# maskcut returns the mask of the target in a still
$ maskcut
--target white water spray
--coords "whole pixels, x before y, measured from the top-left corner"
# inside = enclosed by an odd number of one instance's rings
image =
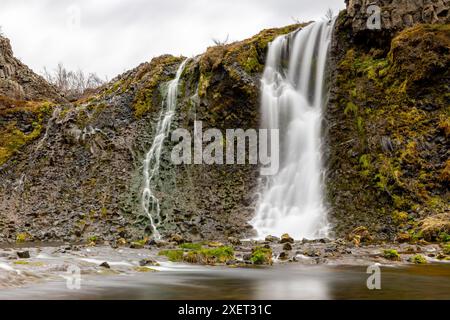
[[[178,89],[180,79],[185,67],[187,60],[185,60],[179,67],[177,71],[176,76],[173,80],[168,83],[167,94],[165,99],[163,102],[161,114],[158,122],[154,139],[151,147],[147,154],[143,164],[144,188],[143,190],[141,204],[145,214],[148,216],[154,237],[160,240],[160,235],[157,228],[161,222],[160,207],[159,200],[155,194],[155,180],[158,176],[160,164],[160,160],[164,142],[169,133],[173,117],[175,114],[177,105]]]
[[[262,82],[262,128],[280,129],[280,169],[277,175],[267,179],[263,184],[255,218],[251,222],[257,231],[259,238],[271,235],[279,236],[285,232],[297,239],[305,238],[312,239],[326,237],[328,233],[327,213],[323,195],[323,182],[324,170],[321,157],[321,131],[323,107],[327,99],[327,93],[325,89],[325,79],[326,67],[334,22],[324,21],[312,24],[299,31],[275,39],[270,45]]]

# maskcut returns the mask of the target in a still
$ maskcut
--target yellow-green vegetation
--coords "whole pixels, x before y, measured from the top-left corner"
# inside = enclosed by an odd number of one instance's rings
[[[257,247],[252,250],[252,254],[250,260],[253,264],[260,265],[268,264],[272,264],[272,250],[269,248],[259,247]]]
[[[135,241],[131,242],[131,245],[137,247],[142,247],[146,245],[148,243],[149,239],[148,237],[143,237],[145,238]]]
[[[390,51],[382,47],[349,44],[338,63],[335,81],[337,93],[333,98],[333,106],[328,115],[336,125],[330,129],[332,178],[329,182],[330,199],[338,215],[337,220],[344,222],[351,217],[374,229],[381,224],[388,225],[393,221],[399,231],[407,232],[406,225],[417,226],[420,219],[430,216],[441,218],[440,214],[450,211],[450,202],[447,184],[450,168],[448,157],[444,153],[449,132],[450,98],[448,94],[448,79],[450,67],[450,38],[449,25],[419,25],[402,32],[392,40]],[[352,195],[353,202],[341,195],[345,192]],[[429,238],[435,241],[438,233]],[[419,212],[421,217],[412,214]],[[345,35],[346,29],[341,31]]]
[[[37,267],[41,267],[45,265],[43,262],[36,261],[32,262],[34,261],[17,260],[13,262],[16,265],[24,265]]]
[[[94,235],[95,236],[91,236],[88,238],[88,242],[93,243],[97,243],[98,239],[99,240],[98,236]]]
[[[210,264],[225,263],[230,260],[234,259],[234,251],[232,247],[227,246],[223,246],[215,248],[204,248],[196,246],[188,246],[183,249],[185,250],[164,250],[159,252],[159,255],[166,256],[170,261],[174,262],[178,262],[183,261],[188,263],[205,264]]]
[[[171,80],[165,76],[165,69],[169,66],[173,66],[179,64],[183,59],[183,58],[166,55],[154,59],[149,63],[140,69],[133,81],[134,82],[143,84],[138,90],[133,105],[136,117],[140,118],[152,110],[158,110],[161,103],[161,99],[159,99],[159,95],[160,85],[169,80]]]
[[[449,183],[450,181],[450,158],[446,163],[444,167],[441,172],[440,179],[443,183]]]
[[[447,232],[443,232],[439,234],[439,239],[443,242],[450,242],[450,234],[446,233]]]
[[[417,223],[417,227],[414,231],[418,239],[423,239],[430,242],[439,241],[445,242],[448,241],[448,236],[450,233],[450,212],[438,214],[425,218]]]
[[[97,119],[102,112],[108,107],[106,103],[99,101],[100,97],[95,96],[97,97],[93,97],[86,102],[79,101],[75,103],[76,111],[75,115],[76,119],[76,123],[78,127],[83,128],[87,126],[92,119]],[[72,110],[75,108],[71,107],[70,108],[66,108],[61,112],[60,117],[63,117]]]
[[[16,243],[23,243],[30,240],[31,238],[30,234],[26,233],[18,233],[16,236]]]
[[[400,256],[397,250],[393,249],[386,249],[388,250],[384,250],[383,254],[384,258],[385,258],[389,260],[398,261],[400,260]]]
[[[392,217],[395,224],[399,225],[408,221],[408,214],[405,212],[401,212],[396,210],[395,212],[394,210]]]
[[[234,259],[234,248],[227,246],[223,246],[216,248],[204,248],[197,250],[188,251],[184,259],[185,262],[191,263],[210,264],[225,263],[230,260]]]
[[[8,121],[0,121],[0,165],[4,164],[9,159],[17,153],[23,147],[40,136],[43,130],[44,122],[52,112],[53,104],[46,102],[37,102],[14,100],[0,95],[0,120],[7,115]],[[20,129],[23,126],[27,126],[31,128],[25,132]]]
[[[229,44],[221,45],[208,48],[207,52],[200,58],[199,93],[199,97],[205,97],[210,86],[211,82],[211,78],[217,70],[224,69],[229,74],[230,78],[240,82],[242,77],[240,74],[239,69],[250,75],[258,74],[262,72],[264,68],[264,58],[269,44],[275,37],[292,32],[305,25],[297,24],[277,29],[270,29],[264,30],[257,35],[249,39]],[[254,94],[255,87],[247,87],[243,82],[240,89],[249,94]],[[220,96],[216,95],[216,99],[219,100]]]
[[[426,258],[423,256],[419,254],[412,256],[409,261],[412,263],[417,264],[426,264],[427,262]]]
[[[443,246],[443,253],[447,255],[450,255],[450,244],[447,244]]]
[[[138,267],[134,267],[133,270],[139,272],[143,273],[152,272],[156,272],[158,271],[154,269],[149,267],[143,266],[136,266]]]
[[[416,232],[412,230],[411,232],[410,230],[411,238],[412,242],[416,242],[423,239],[424,238],[422,232],[423,231],[420,231]]]
[[[158,253],[159,256],[165,256],[172,262],[179,262],[183,260],[184,251],[182,250],[163,250]]]

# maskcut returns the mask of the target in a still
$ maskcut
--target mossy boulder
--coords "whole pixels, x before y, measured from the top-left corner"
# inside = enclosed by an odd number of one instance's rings
[[[181,262],[181,261],[194,264],[203,264],[207,265],[224,264],[234,259],[234,248],[227,246],[223,246],[215,248],[205,248],[200,244],[183,244],[179,246],[183,249],[181,250],[163,250],[159,252],[159,255],[168,257],[169,261],[176,262]]]
[[[450,213],[442,213],[444,214],[434,215],[426,218],[422,220],[418,223],[418,228],[417,233],[419,233],[423,239],[429,242],[443,241],[447,238],[441,235],[450,234]]]
[[[400,256],[397,250],[391,249],[387,249],[389,250],[384,250],[383,255],[383,257],[389,260],[398,261],[400,261]]]
[[[445,244],[447,245],[444,245],[442,250],[445,255],[450,255],[450,244]]]
[[[250,259],[251,262],[256,265],[271,265],[272,263],[272,250],[269,248],[260,247],[256,247],[252,249],[252,253]]]
[[[294,239],[288,234],[283,234],[281,237],[280,242],[281,244],[288,243],[294,243]]]
[[[428,263],[427,259],[423,256],[419,254],[412,256],[409,260],[409,262],[416,264],[426,264]]]

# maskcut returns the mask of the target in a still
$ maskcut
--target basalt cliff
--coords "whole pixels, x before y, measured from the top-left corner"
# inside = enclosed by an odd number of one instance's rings
[[[350,0],[336,20],[329,62],[329,97],[324,122],[327,203],[334,237],[350,238],[356,242],[373,241],[440,241],[450,234],[449,182],[450,178],[449,139],[450,129],[450,26],[449,1],[367,1]],[[173,79],[180,64],[186,58],[167,55],[155,58],[119,76],[95,91],[74,102],[68,102],[55,88],[14,58],[9,41],[2,37],[0,41],[0,242],[31,241],[132,241],[151,236],[148,217],[142,211],[143,160],[153,141],[168,82]],[[259,173],[256,165],[174,165],[169,157],[174,143],[165,139],[156,188],[161,207],[160,231],[164,238],[178,236],[190,241],[208,239],[247,238],[255,234],[248,222],[254,216]],[[178,106],[171,127],[193,130],[194,121],[202,121],[204,129],[258,128],[260,123],[260,83],[269,44],[278,36],[303,28],[306,24],[266,30],[247,40],[211,47],[203,54],[189,59],[180,80]],[[381,9],[381,30],[369,29],[366,23],[370,15],[365,8],[375,2]]]

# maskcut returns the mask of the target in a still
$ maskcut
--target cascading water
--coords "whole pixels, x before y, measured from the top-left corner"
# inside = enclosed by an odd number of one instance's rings
[[[154,187],[155,187],[155,183],[154,179],[158,177],[161,155],[165,139],[168,136],[173,117],[175,113],[177,105],[178,90],[179,82],[188,59],[182,62],[177,71],[176,76],[173,80],[168,83],[167,94],[163,102],[161,114],[157,125],[154,139],[151,147],[147,154],[143,164],[143,168],[144,186],[141,203],[144,213],[148,216],[153,234],[153,236],[157,239],[161,238],[157,228],[161,221],[159,199],[156,197]]]
[[[306,238],[313,239],[328,236],[327,212],[323,197],[323,182],[324,170],[321,158],[321,129],[323,108],[328,96],[325,88],[326,68],[334,21],[323,21],[314,23],[296,32],[276,38],[270,45],[262,82],[262,128],[280,130],[280,170],[276,175],[268,178],[262,183],[260,197],[255,218],[251,222],[257,231],[260,238],[270,235],[279,236],[287,232],[296,239]]]

